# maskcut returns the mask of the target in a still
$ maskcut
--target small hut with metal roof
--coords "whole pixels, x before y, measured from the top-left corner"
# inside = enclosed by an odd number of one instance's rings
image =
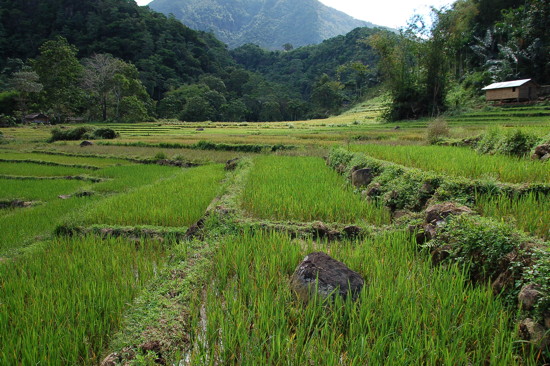
[[[539,87],[532,79],[521,79],[523,80],[508,81],[504,82],[494,83],[483,88],[486,93],[486,101],[524,101],[533,100],[538,97]]]

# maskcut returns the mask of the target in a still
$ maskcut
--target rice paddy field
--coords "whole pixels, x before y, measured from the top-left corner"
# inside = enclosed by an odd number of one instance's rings
[[[442,364],[515,364],[513,351],[514,337],[507,329],[509,318],[487,289],[465,287],[464,274],[455,268],[434,270],[425,259],[418,256],[408,235],[399,232],[382,236],[365,242],[345,242],[329,247],[311,242],[299,246],[287,236],[270,232],[259,231],[225,239],[214,261],[216,274],[205,295],[205,316],[208,320],[206,327],[196,337],[200,340],[191,351],[191,364],[324,364],[328,365],[401,364],[433,365]],[[292,298],[287,279],[293,272],[296,264],[308,253],[323,249],[364,275],[369,284],[361,294],[357,302],[339,300],[330,305],[321,301],[311,302],[305,307]],[[529,364],[534,360],[524,359]]]
[[[550,169],[546,164],[535,161],[501,155],[482,155],[469,148],[441,146],[394,146],[390,148],[382,145],[353,145],[351,151],[365,152],[369,156],[407,166],[450,175],[457,177],[464,177],[472,179],[492,179],[497,181],[515,183],[532,183],[536,182],[545,183],[550,182]]]
[[[266,156],[256,159],[250,176],[244,188],[241,199],[245,210],[251,215],[263,219],[303,221],[318,221],[352,223],[363,222],[383,225],[389,222],[389,212],[385,208],[373,203],[361,202],[359,195],[353,191],[343,178],[326,166],[322,159],[313,157],[290,157]]]
[[[548,252],[550,235],[549,163],[500,155],[483,155],[468,147],[428,146],[426,138],[429,120],[382,123],[379,116],[383,107],[366,103],[344,114],[323,120],[264,123],[186,123],[174,121],[94,125],[116,129],[121,137],[81,148],[78,141],[47,143],[51,126],[1,127],[0,158],[0,365],[97,365],[110,356],[114,365],[542,365],[550,359],[549,352],[529,345],[518,331],[519,310],[495,294],[489,283],[472,283],[467,267],[454,263],[435,266],[428,252],[420,249],[404,220],[383,203],[393,195],[391,186],[380,199],[366,198],[363,189],[350,185],[350,177],[327,166],[324,160],[332,147],[450,178],[487,180],[522,188],[544,187],[527,194],[476,195],[470,209],[512,228]],[[290,286],[290,277],[306,254],[322,250],[364,277],[366,283],[355,301],[336,297],[333,302],[316,298],[306,304],[296,299]],[[493,126],[544,136],[550,135],[550,106],[543,104],[532,106],[492,107],[447,118],[451,139],[474,138]],[[368,233],[359,237],[314,237],[307,229],[321,224],[336,229],[351,225]],[[235,169],[224,170],[224,162],[238,157]],[[422,211],[411,213],[414,221],[424,216]]]

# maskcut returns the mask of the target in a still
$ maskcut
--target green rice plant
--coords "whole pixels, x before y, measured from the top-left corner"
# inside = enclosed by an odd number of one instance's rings
[[[0,175],[19,176],[51,177],[58,176],[73,176],[90,173],[87,169],[70,167],[50,166],[40,164],[26,163],[16,163],[0,162]]]
[[[476,198],[476,209],[481,215],[495,218],[509,223],[513,223],[520,229],[526,232],[546,240],[550,240],[550,201],[547,196],[534,193],[532,193],[519,197],[503,195],[496,196],[478,195]]]
[[[195,311],[193,334],[194,346],[188,356],[192,365],[228,364],[251,365],[446,365],[469,364],[535,365],[535,355],[517,347],[517,339],[510,327],[510,318],[488,287],[469,287],[466,274],[454,266],[434,268],[416,249],[416,244],[406,232],[387,233],[361,242],[344,242],[328,247],[321,244],[298,243],[283,234],[261,231],[254,231],[223,239],[214,260],[213,278],[204,295],[204,311]],[[288,278],[305,255],[322,249],[365,277],[365,285],[356,302],[338,297],[332,302],[323,302],[315,298],[306,305],[294,299]]]
[[[132,163],[122,159],[108,158],[97,157],[75,156],[69,156],[39,153],[30,153],[10,152],[2,151],[0,154],[0,159],[11,160],[32,160],[37,162],[56,163],[68,165],[84,165],[98,167],[103,167],[115,165],[127,165]]]
[[[35,241],[42,240],[51,236],[54,230],[55,226],[63,221],[64,216],[78,211],[84,206],[91,202],[99,199],[93,196],[64,200],[58,199],[47,203],[27,208],[23,210],[12,210],[1,218],[0,223],[0,231],[2,235],[0,242],[0,256],[11,256],[18,253],[22,249],[34,243]]]
[[[156,275],[158,268],[164,261],[163,249],[158,242],[141,242],[138,249],[134,243],[121,239],[102,240],[95,237],[76,237],[72,238],[59,238],[44,244],[40,253],[32,253],[12,261],[0,264],[0,357],[1,365],[62,365],[99,364],[111,333],[119,327],[123,310],[144,285]]]
[[[55,194],[69,182],[75,184],[79,182],[83,184],[90,184],[85,182],[59,180],[53,181],[43,180],[25,181],[0,179],[0,188],[7,186],[6,192],[16,193],[19,183],[24,190],[27,186],[31,195],[39,195],[42,201],[48,199],[43,204],[21,210],[12,210],[3,216],[0,222],[0,232],[2,232],[2,240],[0,240],[0,256],[12,255],[21,249],[32,244],[36,237],[44,238],[50,236],[57,225],[71,218],[80,218],[85,208],[89,203],[102,200],[101,193],[119,193],[134,190],[143,185],[151,184],[156,181],[170,177],[182,170],[177,168],[151,165],[138,165],[134,166],[114,166],[95,172],[100,176],[110,180],[92,185],[91,188],[99,194],[91,197],[72,198],[67,200],[57,199]],[[61,194],[70,194],[75,191],[66,190]],[[49,188],[53,189],[46,193]]]
[[[390,161],[407,166],[447,174],[454,176],[476,179],[490,178],[505,182],[517,183],[550,182],[550,170],[547,164],[535,161],[501,155],[480,155],[468,148],[443,146],[393,146],[371,145],[354,145],[350,147],[352,151],[363,152],[375,158]]]
[[[96,170],[100,169],[99,167],[95,166],[79,164],[66,164],[55,162],[44,161],[31,159],[19,160],[21,159],[4,159],[4,158],[0,156],[0,162],[13,163],[27,163],[38,164],[42,165],[53,166],[68,167],[85,169],[92,170]]]
[[[220,182],[224,176],[222,165],[210,165],[196,168],[181,170],[172,177],[121,195],[108,198],[91,208],[84,216],[83,221],[87,224],[139,225],[172,226],[189,226],[203,216],[206,209],[212,200],[219,192]]]
[[[93,173],[96,176],[107,180],[94,185],[93,188],[96,192],[109,193],[116,193],[125,192],[141,186],[151,184],[155,181],[173,176],[181,170],[180,168],[155,165],[128,165],[124,166],[114,166],[103,169]]]
[[[86,182],[75,180],[22,180],[0,179],[0,200],[14,200],[12,199],[47,201],[55,199],[60,195],[72,194],[76,190],[89,184]]]
[[[242,207],[248,212],[256,217],[266,219],[284,220],[342,222],[348,223],[361,222],[367,222],[377,224],[384,224],[389,222],[389,212],[380,205],[362,200],[359,194],[354,193],[352,189],[343,178],[326,166],[321,158],[306,157],[264,156],[254,160],[254,166],[246,183],[241,197]]]
[[[54,151],[47,151],[51,154],[57,154],[67,156],[69,153],[74,159],[91,157],[99,158],[103,156],[113,159],[114,156],[127,159],[150,159],[154,155],[154,150],[148,147],[136,147],[96,145],[87,147],[85,150],[91,152],[84,157],[80,147],[76,145],[60,145],[51,147]],[[177,156],[181,160],[196,162],[200,163],[208,162],[223,163],[232,158],[245,156],[249,153],[209,150],[183,149],[171,149],[163,148],[163,152],[171,159],[175,159]]]

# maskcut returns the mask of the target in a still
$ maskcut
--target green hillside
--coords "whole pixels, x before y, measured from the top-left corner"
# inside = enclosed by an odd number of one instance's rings
[[[357,27],[375,26],[371,23],[355,19],[348,15],[324,5],[316,0],[232,0],[228,1],[216,0],[207,1],[197,0],[154,0],[148,7],[165,14],[172,14],[188,26],[194,29],[206,31],[213,31],[218,38],[233,48],[249,43],[256,44],[268,49],[282,49],[284,44],[289,44],[295,47],[319,43],[326,39],[346,33]]]

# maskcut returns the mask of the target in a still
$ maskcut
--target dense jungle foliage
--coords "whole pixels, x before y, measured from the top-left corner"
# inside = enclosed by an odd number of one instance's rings
[[[432,25],[428,28],[422,18],[413,19],[408,27],[399,34],[383,33],[370,38],[370,42],[381,57],[380,67],[392,96],[392,106],[386,117],[390,120],[406,119],[437,115],[448,109],[460,109],[467,105],[479,95],[482,87],[494,82],[530,78],[541,84],[550,83],[550,30],[550,3],[545,0],[514,1],[510,0],[458,0],[449,7],[432,11]]]
[[[431,25],[427,26],[424,19],[413,17],[409,26],[398,33],[378,29],[358,28],[346,35],[327,40],[320,44],[295,49],[287,43],[284,51],[268,51],[250,43],[232,51],[210,33],[191,30],[172,17],[167,17],[127,0],[81,1],[72,0],[18,1],[0,0],[0,124],[7,125],[15,123],[28,113],[47,113],[54,122],[62,122],[71,117],[82,117],[90,121],[145,121],[161,118],[188,121],[270,121],[321,118],[338,113],[364,98],[368,91],[379,91],[381,83],[390,93],[392,105],[385,117],[389,120],[411,119],[462,110],[479,101],[481,87],[492,82],[530,77],[540,84],[550,83],[550,36],[549,32],[550,4],[544,0],[526,0],[520,3],[508,0],[459,0],[449,7],[433,11]]]

